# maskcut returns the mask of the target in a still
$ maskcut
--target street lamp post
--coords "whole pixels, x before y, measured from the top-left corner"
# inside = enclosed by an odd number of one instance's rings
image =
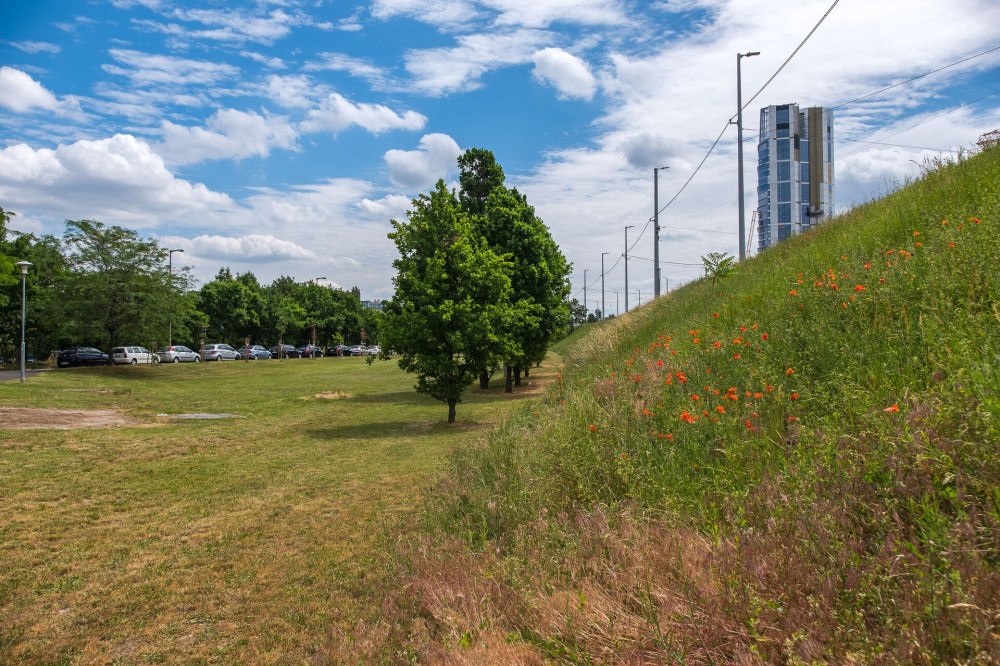
[[[742,124],[741,69],[740,62],[743,57],[752,57],[760,54],[759,52],[737,53],[737,90],[738,106],[737,121],[738,143],[738,205],[739,257],[741,261],[745,259],[746,253],[744,199],[743,156]]]
[[[585,311],[589,311],[587,301],[587,273],[589,269],[584,269],[584,283],[583,287],[584,297],[584,301]]]
[[[34,265],[26,261],[22,261],[15,264],[20,268],[22,277],[22,321],[21,332],[20,355],[20,382],[24,384],[25,378],[25,364],[26,360],[25,345],[26,309],[26,276],[28,271],[28,267]]]
[[[318,277],[314,278],[314,284],[318,286],[318,281],[320,280],[324,280],[328,279],[324,276],[322,277]]]
[[[169,287],[172,291],[173,288],[172,275],[172,254],[176,252],[184,252],[184,249],[170,249],[168,252],[168,265]],[[172,346],[172,312],[171,310],[168,326],[168,346]]]
[[[625,309],[627,314],[629,309],[628,306],[628,253],[627,255],[628,247],[627,232],[629,228],[634,228],[634,225],[625,226],[625,251],[624,255],[625,273]]]
[[[604,258],[605,255],[610,254],[607,252],[602,252],[601,257],[601,284],[602,288],[601,309],[601,319],[606,318],[605,299],[605,281]]]
[[[660,290],[659,286],[660,282],[659,241],[659,235],[660,227],[658,221],[659,208],[658,203],[658,170],[667,169],[670,167],[665,166],[663,167],[654,168],[654,279],[655,291],[654,296],[658,297],[660,294]]]

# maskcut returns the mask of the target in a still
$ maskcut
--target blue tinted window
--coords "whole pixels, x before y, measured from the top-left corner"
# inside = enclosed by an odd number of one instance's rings
[[[784,240],[790,237],[791,233],[791,227],[786,225],[779,225],[777,229],[778,231],[778,241]]]
[[[776,158],[779,160],[786,160],[790,159],[790,143],[788,139],[780,139],[776,141]]]
[[[788,107],[776,109],[776,118],[775,116],[776,123],[789,123],[789,111]]]
[[[791,182],[779,182],[777,186],[777,198],[778,202],[791,202]]]
[[[790,163],[787,161],[782,161],[777,163],[777,181],[786,181],[790,180]]]
[[[791,222],[791,203],[779,203],[777,207],[777,220],[779,224],[783,223],[788,224]]]

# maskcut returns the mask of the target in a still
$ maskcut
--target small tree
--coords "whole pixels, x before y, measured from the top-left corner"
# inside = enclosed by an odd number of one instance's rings
[[[439,180],[434,190],[413,200],[408,222],[391,221],[395,231],[389,234],[401,256],[396,261],[395,296],[385,307],[381,336],[384,358],[390,349],[398,353],[400,368],[417,375],[416,390],[448,403],[448,422],[454,424],[457,404],[482,367],[492,367],[509,353],[512,341],[502,332],[510,330],[510,265],[487,247],[485,241],[474,234],[467,215],[462,211],[454,194]]]
[[[714,252],[702,257],[703,262],[707,276],[711,278],[713,286],[719,281],[728,277],[735,273],[737,267],[735,262],[735,258],[724,253],[720,252]]]

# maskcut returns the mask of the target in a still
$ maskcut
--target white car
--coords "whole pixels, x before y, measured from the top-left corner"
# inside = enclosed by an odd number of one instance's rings
[[[160,360],[159,356],[140,346],[125,346],[123,347],[115,347],[112,351],[113,364],[158,364]]]

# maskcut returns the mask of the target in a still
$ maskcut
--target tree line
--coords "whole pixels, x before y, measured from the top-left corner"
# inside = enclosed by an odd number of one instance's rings
[[[250,272],[235,275],[223,267],[214,279],[195,290],[187,267],[169,267],[169,250],[131,230],[91,220],[67,221],[63,237],[22,233],[8,229],[13,214],[0,208],[0,358],[11,360],[18,358],[21,324],[20,273],[13,264],[18,261],[31,261],[27,282],[26,348],[39,360],[54,350],[75,346],[92,346],[107,351],[118,345],[140,345],[154,349],[172,342],[197,349],[201,340],[241,345],[246,340],[267,346],[277,343],[306,344],[316,340],[319,345],[360,343],[363,330],[369,342],[377,341],[382,314],[361,304],[359,290],[343,291],[282,277],[265,286]]]
[[[448,422],[455,422],[456,407],[466,388],[478,379],[481,388],[488,388],[491,377],[502,367],[508,392],[532,366],[543,359],[550,343],[564,333],[570,321],[569,276],[571,267],[524,195],[504,185],[505,174],[490,150],[470,149],[458,158],[461,186],[457,194],[440,179],[433,190],[414,199],[406,221],[391,220],[394,230],[389,234],[401,256],[393,264],[396,271],[394,298],[386,304],[381,335],[383,349],[396,351],[400,367],[417,375],[417,390],[449,404]]]

